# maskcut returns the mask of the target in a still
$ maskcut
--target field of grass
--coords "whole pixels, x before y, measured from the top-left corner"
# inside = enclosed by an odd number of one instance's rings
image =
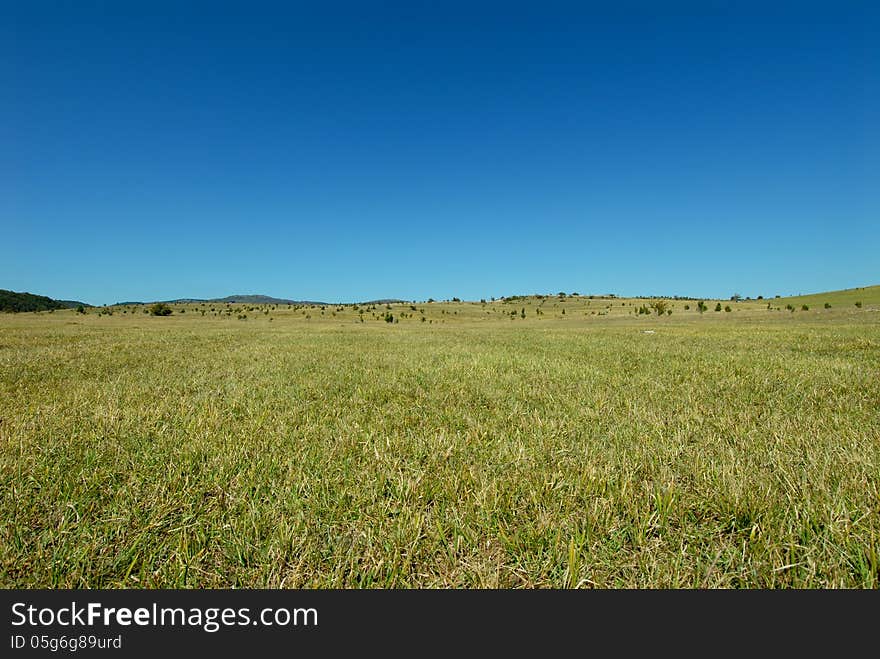
[[[657,315],[651,300],[602,299],[568,295],[480,301],[321,307],[185,304],[168,317],[151,317],[140,307],[0,315],[0,587],[325,587],[877,588],[880,581],[880,286],[801,299],[719,301],[732,310],[698,312],[694,300],[668,300],[670,314]]]

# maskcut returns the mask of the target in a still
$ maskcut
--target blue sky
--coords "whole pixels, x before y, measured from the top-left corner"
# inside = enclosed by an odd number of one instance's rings
[[[0,4],[0,237],[0,288],[101,303],[250,293],[345,302],[385,297],[446,299],[557,292],[715,296],[794,294],[880,283],[880,14],[875,3],[616,2],[612,3],[250,3],[29,2]]]

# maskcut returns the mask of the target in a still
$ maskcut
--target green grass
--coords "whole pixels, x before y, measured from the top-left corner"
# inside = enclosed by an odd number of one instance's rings
[[[671,317],[633,313],[649,301],[551,297],[492,302],[392,305],[397,324],[383,321],[387,309],[257,307],[252,305],[179,305],[169,318],[151,318],[138,307],[116,308],[112,316],[70,311],[0,316],[0,584],[4,587],[540,587],[877,588],[880,577],[880,322],[876,290],[862,289],[863,308],[810,301],[811,311],[785,312],[786,299],[729,303],[734,311],[697,313],[694,301],[674,300]]]

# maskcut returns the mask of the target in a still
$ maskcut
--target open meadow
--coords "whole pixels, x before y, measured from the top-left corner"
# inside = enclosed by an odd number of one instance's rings
[[[171,316],[157,317],[140,305],[0,315],[0,587],[142,588],[558,587],[645,588],[877,588],[880,581],[880,286],[799,298],[709,302],[701,314],[696,300],[623,299],[570,294],[485,300],[318,306],[199,303],[175,304]]]

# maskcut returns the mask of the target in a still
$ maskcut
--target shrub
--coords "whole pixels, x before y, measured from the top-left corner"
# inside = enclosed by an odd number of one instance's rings
[[[684,310],[688,310],[690,309],[690,305],[689,304],[685,304],[684,306]]]
[[[707,306],[703,300],[699,300],[697,306],[698,310],[701,314],[705,312],[706,311],[708,307]]]
[[[719,302],[718,302],[714,310],[716,312],[720,312],[722,309],[721,303]]]
[[[724,311],[729,313],[730,312],[732,311],[731,307],[728,305],[727,304],[724,308]]]
[[[86,313],[85,309],[83,305],[78,305],[76,309],[76,312],[80,314],[84,314]]]
[[[826,309],[830,309],[831,307],[830,303],[825,302],[824,307]]]
[[[664,314],[669,308],[668,303],[664,300],[657,300],[651,304],[657,315],[660,316]]]
[[[150,307],[149,311],[150,315],[157,316],[168,316],[172,314],[172,310],[167,304],[163,303],[156,303]]]
[[[801,309],[803,310],[801,311],[807,311],[809,310],[809,306],[805,304],[803,304]]]
[[[862,308],[862,303],[861,301],[857,301],[856,303],[855,301],[855,306],[858,308]]]

